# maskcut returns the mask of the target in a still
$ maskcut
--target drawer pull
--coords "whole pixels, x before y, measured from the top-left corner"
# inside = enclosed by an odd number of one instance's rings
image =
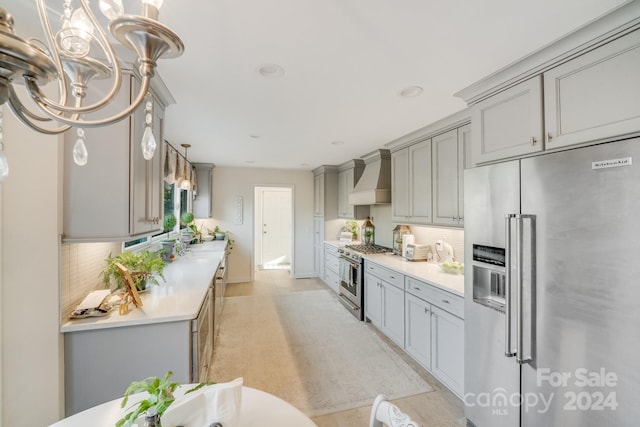
[[[388,276],[392,279],[395,279],[395,276]]]
[[[422,289],[418,287],[414,286],[414,290],[421,291]]]
[[[446,304],[450,304],[450,301],[448,300],[442,300],[442,302]]]

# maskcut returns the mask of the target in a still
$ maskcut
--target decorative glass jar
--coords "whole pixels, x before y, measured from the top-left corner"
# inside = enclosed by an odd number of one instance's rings
[[[411,232],[410,228],[405,225],[397,225],[393,231],[393,252],[395,255],[404,256],[403,251],[402,236],[406,234],[410,234]]]
[[[363,224],[361,228],[361,238],[363,243],[367,245],[371,245],[375,244],[375,227],[370,217],[367,217]]]

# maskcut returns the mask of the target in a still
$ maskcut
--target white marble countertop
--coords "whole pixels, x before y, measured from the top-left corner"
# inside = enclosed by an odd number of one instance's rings
[[[428,283],[436,287],[460,296],[464,296],[464,275],[461,274],[457,275],[443,272],[440,264],[431,262],[418,261],[418,262],[409,261],[399,256],[391,254],[368,254],[363,256],[365,260],[369,260],[383,266],[399,272],[403,274]]]
[[[149,286],[147,291],[140,294],[143,303],[143,307],[137,308],[132,305],[130,311],[124,315],[120,315],[116,306],[107,316],[82,319],[69,320],[62,324],[60,329],[61,333],[146,324],[188,320],[196,318],[208,288],[223,257],[227,241],[224,241],[214,241],[193,245],[187,254],[179,257],[165,267],[164,273],[165,283],[159,278],[160,286],[153,285]]]
[[[355,244],[359,244],[361,242],[359,241],[342,242],[338,240],[327,240],[323,242],[325,243],[338,248],[341,248],[347,245]]]

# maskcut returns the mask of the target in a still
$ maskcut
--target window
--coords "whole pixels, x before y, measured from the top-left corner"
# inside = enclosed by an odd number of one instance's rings
[[[169,184],[165,181],[163,181],[164,185],[164,196],[163,205],[164,227],[163,231],[153,236],[154,237],[176,230],[175,223],[172,227],[168,223],[167,219],[171,217],[176,218],[175,205],[176,207],[175,198],[175,184]]]
[[[164,195],[163,212],[165,220],[169,215],[173,215],[176,219],[176,225],[173,227],[168,227],[159,233],[149,237],[143,237],[123,243],[125,248],[130,248],[137,245],[143,245],[148,243],[157,238],[165,238],[168,232],[169,233],[185,227],[179,220],[183,213],[190,211],[189,196],[192,192],[176,188],[175,184],[169,184],[164,181]],[[168,225],[165,221],[164,226]]]

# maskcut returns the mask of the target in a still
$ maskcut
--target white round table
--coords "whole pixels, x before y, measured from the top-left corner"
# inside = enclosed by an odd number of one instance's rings
[[[248,387],[242,387],[242,401],[238,427],[317,427],[315,423],[299,410],[284,400],[265,392]],[[124,410],[120,408],[121,398],[119,398],[96,406],[54,423],[49,427],[114,427],[117,420],[121,418]],[[180,388],[188,389],[190,385],[184,385]]]

